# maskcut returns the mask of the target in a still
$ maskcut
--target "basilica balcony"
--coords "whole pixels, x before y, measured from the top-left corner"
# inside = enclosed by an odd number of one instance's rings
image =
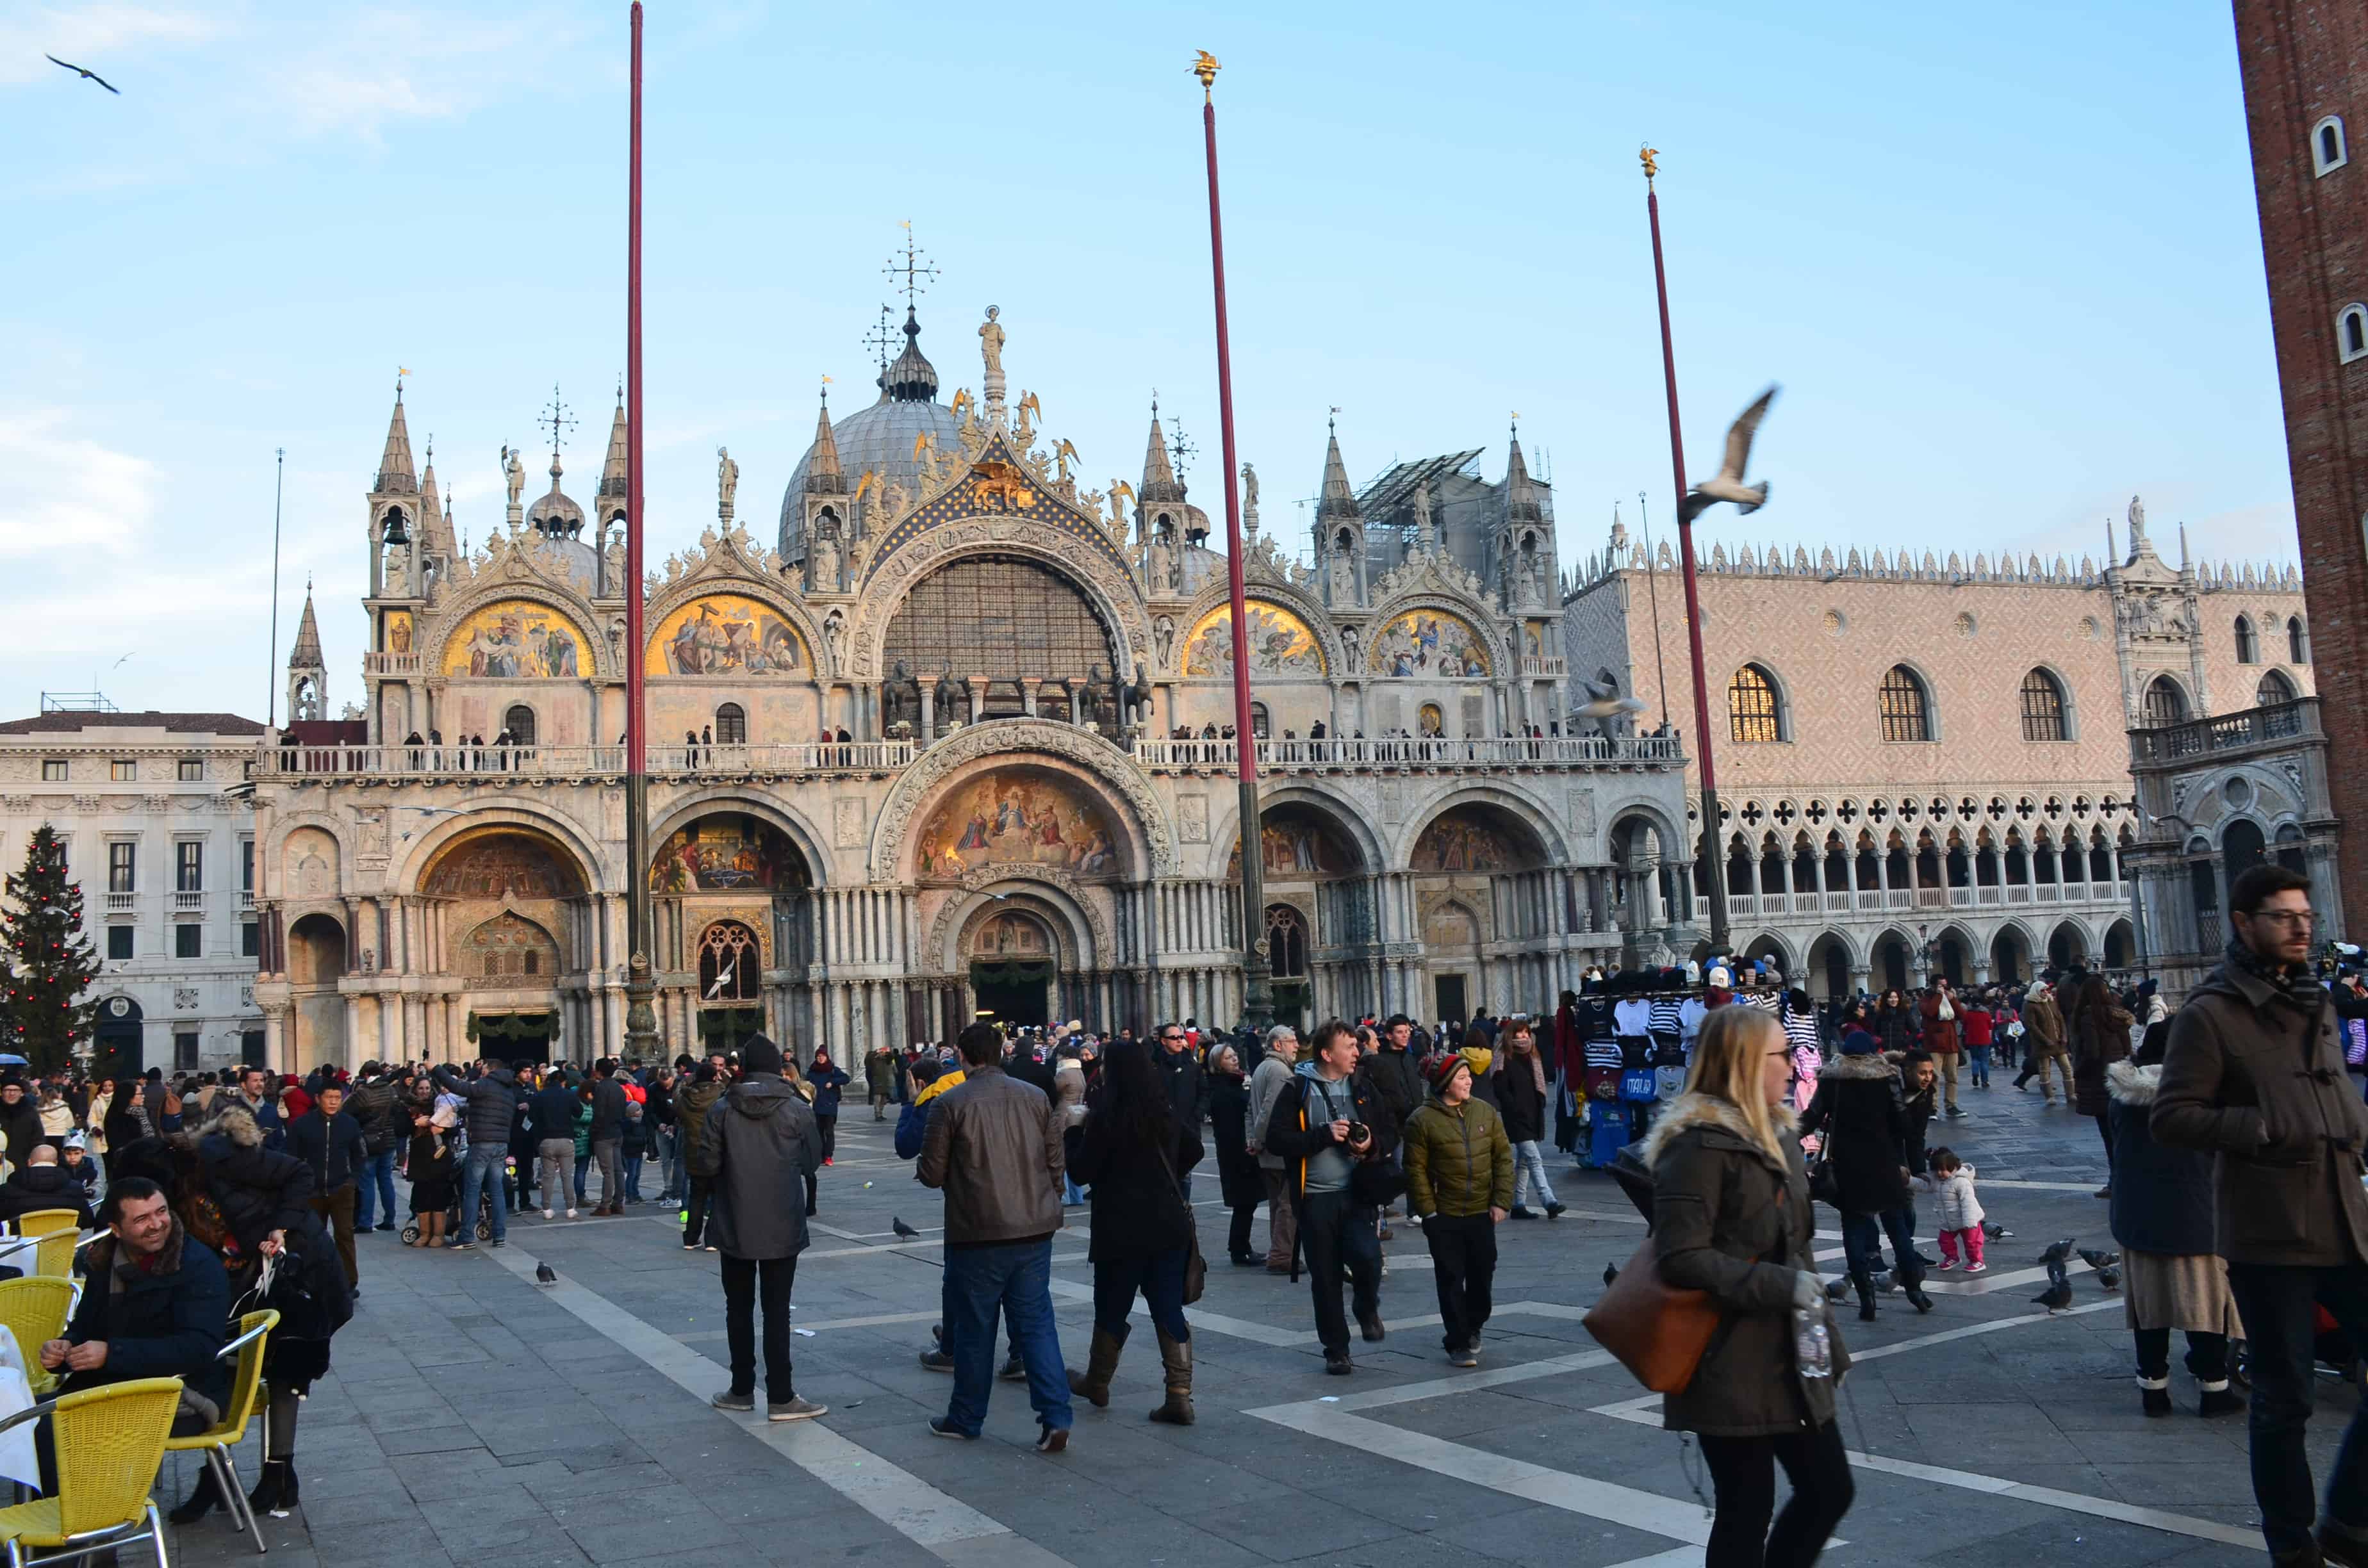
[[[627,772],[625,746],[484,746],[446,745],[286,745],[266,748],[258,776],[292,780],[409,779],[467,784],[542,779],[621,779]],[[916,753],[907,741],[823,743],[819,741],[782,744],[655,745],[646,749],[647,772],[655,778],[744,777],[762,779],[817,775],[880,775],[902,770]]]
[[[1612,739],[1601,737],[1505,737],[1258,738],[1255,761],[1262,774],[1308,772],[1449,772],[1497,769],[1529,771],[1682,765],[1683,755],[1679,737],[1670,735]],[[1139,764],[1154,772],[1232,774],[1237,766],[1238,751],[1235,741],[1211,739],[1145,739],[1133,742],[1133,754]]]
[[[1563,678],[1567,673],[1567,661],[1562,657],[1525,656],[1520,661],[1521,676],[1526,678]]]
[[[367,652],[364,655],[366,676],[416,676],[427,672],[423,655],[416,653]]]

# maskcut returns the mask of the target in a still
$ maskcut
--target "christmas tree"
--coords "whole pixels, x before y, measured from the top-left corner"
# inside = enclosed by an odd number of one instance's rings
[[[97,1009],[97,1001],[85,998],[100,969],[96,950],[82,928],[83,903],[79,884],[69,880],[64,850],[52,827],[45,823],[32,835],[22,873],[6,879],[6,903],[0,903],[0,946],[5,948],[6,1008],[12,1018],[13,1049],[28,1059],[36,1072],[64,1068],[74,1047],[90,1037]]]

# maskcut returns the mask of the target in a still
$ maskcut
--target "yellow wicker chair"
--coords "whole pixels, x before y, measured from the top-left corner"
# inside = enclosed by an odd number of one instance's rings
[[[38,1236],[36,1270],[40,1276],[69,1280],[74,1279],[76,1253],[85,1239],[73,1228]]]
[[[63,1231],[78,1230],[81,1217],[75,1210],[55,1209],[32,1211],[23,1214],[15,1221],[17,1234],[25,1237],[44,1236]]]
[[[169,1568],[162,1521],[150,1496],[183,1387],[178,1378],[132,1380],[69,1394],[0,1421],[0,1431],[46,1415],[52,1416],[59,1494],[0,1509],[0,1538],[6,1540],[10,1568],[83,1558],[93,1551],[154,1540],[160,1568]]]
[[[230,1398],[216,1426],[199,1434],[167,1438],[166,1452],[201,1451],[212,1471],[226,1509],[234,1524],[242,1523],[253,1536],[259,1554],[268,1551],[253,1510],[238,1483],[233,1449],[243,1441],[256,1406],[269,1331],[277,1327],[281,1316],[275,1309],[247,1313],[241,1319],[240,1331],[217,1357],[236,1357]]]
[[[47,1394],[60,1380],[41,1368],[39,1358],[41,1346],[62,1335],[71,1311],[74,1291],[72,1280],[40,1276],[0,1281],[0,1325],[12,1331],[22,1357],[29,1385],[37,1396]]]

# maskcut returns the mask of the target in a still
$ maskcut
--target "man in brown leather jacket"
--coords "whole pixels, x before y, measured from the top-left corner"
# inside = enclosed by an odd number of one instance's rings
[[[2345,1074],[2337,1006],[2310,968],[2315,921],[2305,876],[2268,863],[2238,875],[2228,898],[2236,934],[2222,963],[2194,990],[2174,1019],[2148,1130],[2159,1144],[2215,1153],[2217,1243],[2247,1335],[2254,1385],[2250,1417],[2251,1476],[2273,1564],[2368,1568],[2368,1418],[2356,1412],[2339,1451],[2314,1541],[2312,1480],[2305,1440],[2315,1377],[2316,1306],[2324,1305],[2356,1342],[2368,1343],[2368,1195],[2362,1187],[2368,1113]]]
[[[1027,1370],[1030,1400],[1040,1424],[1039,1451],[1056,1453],[1065,1449],[1073,1415],[1049,1289],[1052,1236],[1063,1227],[1062,1180],[1064,1165],[1063,1121],[1043,1092],[1005,1072],[1001,1032],[982,1020],[966,1028],[956,1041],[965,1064],[965,1081],[932,1104],[916,1174],[921,1184],[944,1192],[943,1343],[954,1358],[954,1389],[948,1414],[929,1424],[939,1437],[974,1440],[980,1434],[991,1389],[996,1319],[1008,1315],[1016,1349]]]

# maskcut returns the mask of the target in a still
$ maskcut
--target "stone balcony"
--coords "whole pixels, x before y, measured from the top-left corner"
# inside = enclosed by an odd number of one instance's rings
[[[2258,749],[2290,745],[2297,740],[2322,737],[2317,699],[2313,697],[2165,726],[2129,731],[2134,769],[2184,764],[2206,757],[2232,758]]]

